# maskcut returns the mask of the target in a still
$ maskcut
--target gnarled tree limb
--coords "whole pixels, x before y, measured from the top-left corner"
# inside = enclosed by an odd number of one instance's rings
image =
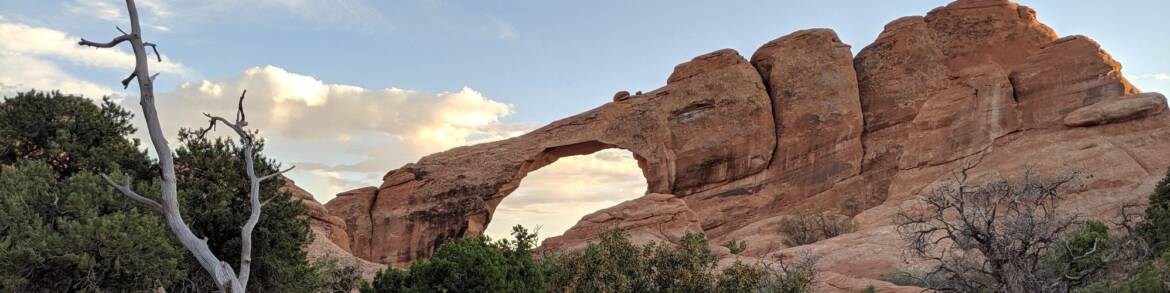
[[[249,196],[251,212],[241,231],[241,256],[238,276],[229,264],[219,259],[210,249],[206,238],[198,238],[183,220],[179,207],[174,159],[174,155],[163,133],[155,103],[153,88],[153,83],[156,75],[151,75],[148,66],[148,54],[145,47],[151,47],[159,62],[163,61],[158,53],[156,44],[142,41],[142,32],[136,7],[133,0],[126,0],[132,30],[128,33],[119,28],[121,35],[106,43],[99,43],[81,39],[79,45],[101,48],[109,48],[129,41],[134,52],[136,64],[134,70],[122,83],[126,88],[134,79],[138,81],[141,105],[151,143],[158,156],[161,176],[161,202],[146,198],[131,190],[129,182],[119,185],[107,176],[103,175],[106,181],[128,197],[163,215],[167,225],[179,241],[198,261],[203,269],[211,275],[220,291],[224,292],[241,293],[246,288],[250,274],[252,233],[260,218],[262,204],[259,199],[259,183],[263,180],[288,171],[283,171],[262,177],[256,177],[254,166],[254,136],[244,129],[247,125],[243,111],[243,95],[241,95],[236,121],[232,122],[217,116],[206,115],[211,119],[209,127],[204,133],[214,127],[217,121],[229,126],[241,137],[244,149],[245,170],[250,182]]]

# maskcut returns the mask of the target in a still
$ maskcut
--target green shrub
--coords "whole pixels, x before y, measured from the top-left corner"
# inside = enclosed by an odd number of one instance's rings
[[[139,291],[168,285],[182,277],[184,251],[173,242],[168,231],[158,217],[140,211],[99,177],[84,171],[79,171],[64,179],[57,179],[54,169],[48,164],[38,161],[28,161],[16,165],[0,167],[0,268],[0,292],[60,292]]]
[[[361,291],[365,293],[400,292],[543,292],[545,281],[540,268],[532,258],[531,252],[536,236],[520,226],[515,226],[512,232],[514,239],[493,242],[486,237],[455,239],[442,244],[428,261],[416,261],[409,270],[390,268],[378,273],[371,286],[363,286]]]
[[[348,293],[358,289],[363,282],[360,269],[357,264],[351,261],[346,261],[333,257],[323,257],[316,260],[313,264],[314,269],[318,272],[319,280],[318,290],[321,292],[338,293]]]
[[[728,240],[721,245],[728,249],[730,253],[734,255],[738,255],[747,249],[747,244],[745,240],[736,241],[734,240]]]
[[[40,161],[46,163],[60,179],[84,171],[96,174],[124,172],[136,178],[147,178],[157,173],[145,151],[138,148],[139,142],[125,137],[136,132],[130,121],[133,115],[107,98],[103,98],[100,105],[80,96],[64,95],[58,92],[42,92],[31,91],[4,98],[0,104],[0,165],[13,165],[21,161]]]
[[[142,208],[116,191],[96,174],[109,174],[115,177],[129,176],[140,195],[158,198],[157,167],[135,141],[125,137],[136,131],[129,122],[133,115],[106,98],[99,105],[85,98],[57,93],[28,92],[0,100],[0,181],[6,182],[0,190],[0,268],[0,292],[146,291],[165,286],[168,292],[206,292],[215,288],[197,262],[175,241],[159,215]],[[229,264],[237,265],[239,256],[239,230],[249,210],[244,200],[247,188],[238,146],[230,141],[185,138],[177,154],[180,201],[185,218],[197,235],[208,238],[214,252]],[[321,285],[315,268],[306,262],[303,248],[310,236],[301,204],[290,200],[288,193],[276,192],[284,183],[275,179],[262,185],[262,200],[270,200],[254,233],[252,274],[249,291],[286,292],[313,292]],[[275,163],[258,154],[256,171],[262,174],[275,171]]]
[[[207,238],[213,252],[223,261],[234,265],[239,263],[240,251],[240,228],[249,215],[250,209],[248,201],[249,185],[242,159],[242,147],[233,141],[225,139],[208,139],[197,137],[183,130],[180,134],[181,147],[175,151],[176,174],[178,181],[180,205],[191,229],[199,238]],[[265,202],[259,223],[253,233],[251,279],[248,285],[249,291],[264,292],[309,292],[318,289],[317,273],[308,261],[304,247],[311,239],[308,220],[304,215],[304,208],[300,201],[291,199],[291,193],[279,190],[285,183],[280,176],[260,183],[260,200]],[[190,280],[169,288],[168,292],[204,292],[215,289],[207,272],[197,266],[191,266],[185,276]],[[276,172],[279,164],[263,156],[264,143],[258,140],[255,147],[255,173],[268,174]],[[187,253],[187,263],[196,264],[196,260]],[[154,194],[158,192],[156,188],[142,190]]]
[[[653,243],[642,246],[635,245],[630,242],[625,231],[614,230],[602,234],[599,242],[591,243],[584,249],[559,255],[546,256],[541,260],[548,274],[549,287],[557,291],[582,292],[647,292],[656,286],[653,279],[651,266],[646,255],[652,254],[655,248]]]
[[[790,246],[796,246],[814,243],[821,240],[831,238],[843,234],[851,232],[854,228],[852,222],[849,217],[837,214],[825,213],[814,213],[805,211],[795,214],[783,220],[780,224],[780,228],[782,233],[787,236],[786,242]]]
[[[1146,210],[1146,217],[1145,222],[1137,227],[1137,231],[1146,241],[1152,250],[1157,252],[1170,251],[1170,172],[1156,185],[1154,193],[1149,196],[1149,205]]]
[[[185,266],[182,248],[175,243],[160,218],[143,210],[116,191],[96,174],[125,173],[135,176],[152,176],[152,162],[136,141],[124,138],[135,131],[129,121],[131,114],[106,98],[99,104],[79,96],[30,91],[0,100],[0,292],[140,291],[169,285],[181,278]],[[148,189],[153,186],[141,181],[137,188]]]
[[[790,260],[781,259],[777,265],[763,265],[766,272],[760,290],[764,292],[793,293],[811,292],[811,286],[816,274],[815,265],[817,259],[812,255],[806,252],[798,255]]]
[[[762,282],[769,272],[760,266],[750,265],[737,261],[726,268],[719,274],[715,290],[717,292],[757,292]]]

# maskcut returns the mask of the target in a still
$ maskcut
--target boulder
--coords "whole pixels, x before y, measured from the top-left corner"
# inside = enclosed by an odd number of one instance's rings
[[[638,246],[652,241],[660,244],[677,243],[687,232],[701,232],[696,216],[688,207],[685,202],[669,194],[650,193],[639,198],[623,202],[615,206],[598,211],[585,216],[578,223],[561,235],[545,239],[540,246],[544,251],[568,251],[584,248],[588,243],[598,241],[603,233],[617,229],[621,229],[629,233],[631,242]]]
[[[863,121],[855,71],[850,47],[842,42],[831,29],[812,29],[799,31],[766,43],[753,54],[751,61],[761,75],[771,97],[776,129],[777,143],[770,168],[772,180],[793,187],[792,193],[811,194],[827,189],[837,182],[860,173],[862,152],[861,137]]]
[[[1064,125],[1072,127],[1092,126],[1140,118],[1159,113],[1167,108],[1166,99],[1161,93],[1142,93],[1135,95],[1117,98],[1106,98],[1102,102],[1079,108],[1066,115],[1063,120]]]

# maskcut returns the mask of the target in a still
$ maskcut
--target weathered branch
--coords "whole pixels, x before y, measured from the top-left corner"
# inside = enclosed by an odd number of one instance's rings
[[[132,190],[129,177],[126,177],[123,184],[119,184],[112,180],[109,176],[102,174],[101,177],[105,179],[112,186],[126,196],[146,206],[152,210],[159,213],[164,213],[163,208],[161,204],[151,199],[142,196]]]
[[[294,166],[290,166],[290,167],[278,172],[260,177],[260,181],[265,181],[270,179],[274,177],[288,172],[295,168],[295,164]]]
[[[205,238],[201,239],[194,234],[183,220],[178,202],[177,179],[175,171],[174,157],[162,129],[154,99],[153,84],[156,75],[150,75],[148,57],[145,47],[150,46],[160,62],[161,58],[154,43],[144,42],[136,6],[133,0],[125,0],[132,29],[129,34],[117,27],[123,34],[106,43],[99,43],[81,39],[79,45],[103,48],[109,48],[124,42],[130,42],[135,56],[134,72],[121,81],[125,88],[136,79],[139,87],[140,101],[150,140],[159,160],[161,203],[141,196],[131,190],[128,182],[120,185],[114,182],[107,176],[103,176],[109,183],[128,197],[162,214],[168,227],[184,247],[191,252],[202,268],[210,274],[220,290],[236,293],[242,293],[247,285],[251,259],[251,233],[259,218],[261,206],[258,197],[259,178],[255,176],[253,165],[253,139],[241,128],[247,124],[242,121],[230,125],[243,137],[247,172],[251,183],[251,200],[252,212],[241,233],[242,239],[241,263],[239,276],[234,272],[231,266],[219,259],[211,250]]]
[[[146,42],[142,45],[151,47],[158,61],[158,62],[162,62],[161,56],[158,51],[157,49],[157,45],[153,43],[147,42]]]
[[[128,88],[128,86],[138,75],[137,71],[136,71],[132,73],[127,77],[121,81],[121,83],[124,87],[124,89]]]
[[[132,38],[130,34],[123,34],[123,35],[116,37],[110,41],[105,43],[100,43],[87,40],[83,38],[78,42],[79,45],[100,48],[110,48],[115,46],[123,42],[128,41]]]

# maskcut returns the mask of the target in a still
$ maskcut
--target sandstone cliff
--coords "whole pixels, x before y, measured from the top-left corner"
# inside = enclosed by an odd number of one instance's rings
[[[946,180],[963,160],[981,158],[974,175],[997,174],[1010,178],[1028,168],[1042,176],[1079,171],[1083,182],[1063,204],[1085,215],[1110,218],[1124,201],[1142,201],[1170,164],[1170,118],[1163,95],[1138,91],[1121,75],[1121,66],[1087,36],[1058,37],[1053,30],[1038,22],[1033,9],[1004,0],[959,0],[921,16],[903,17],[888,24],[878,38],[855,54],[828,28],[799,31],[764,44],[747,59],[731,49],[718,50],[678,65],[662,88],[638,95],[617,94],[612,102],[511,139],[450,149],[388,172],[380,185],[345,192],[324,206],[342,221],[321,217],[333,227],[343,227],[352,254],[376,262],[400,265],[429,256],[442,240],[482,234],[496,207],[528,173],[565,156],[586,154],[613,147],[633,152],[648,182],[649,195],[585,217],[564,235],[546,240],[544,250],[579,247],[605,229],[621,226],[633,232],[635,239],[675,241],[686,230],[703,231],[715,242],[748,240],[747,256],[759,257],[808,250],[820,256],[818,267],[839,284],[863,284],[861,280],[915,265],[903,259],[891,216],[913,200],[918,193]],[[834,211],[852,216],[856,232],[795,248],[785,247],[777,223],[784,217],[800,210]],[[861,201],[862,207],[844,207]]]

